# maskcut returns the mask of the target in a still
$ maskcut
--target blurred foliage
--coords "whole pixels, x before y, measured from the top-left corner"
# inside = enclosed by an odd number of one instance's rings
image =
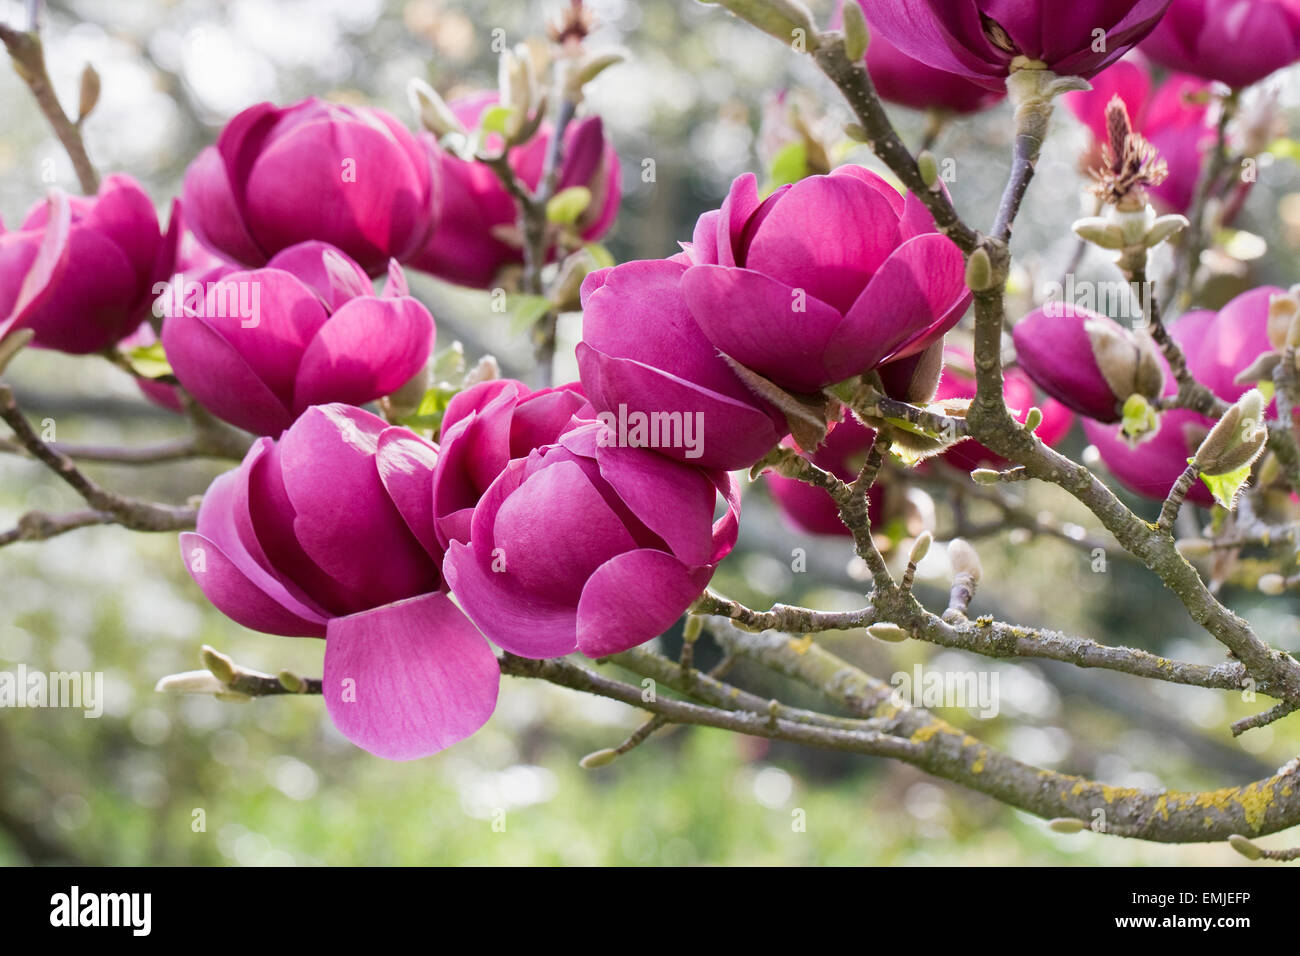
[[[479,735],[439,756],[411,764],[387,764],[352,747],[333,730],[319,699],[278,698],[239,704],[153,694],[158,677],[197,666],[198,646],[210,642],[250,668],[320,673],[321,644],[246,632],[210,607],[182,569],[174,538],[98,528],[0,552],[0,669],[104,671],[108,703],[100,720],[61,710],[0,710],[0,862],[208,864],[847,864],[1242,863],[1227,846],[1164,847],[1086,834],[1058,836],[1030,817],[902,766],[693,729],[660,734],[608,768],[582,772],[579,757],[622,740],[641,719],[626,706],[507,678],[496,715]],[[189,160],[234,112],[263,98],[284,102],[314,94],[370,102],[407,119],[405,81],[418,74],[449,96],[496,82],[490,43],[497,28],[512,43],[537,34],[559,5],[501,0],[61,0],[51,5],[47,44],[57,89],[71,103],[86,60],[104,77],[101,103],[85,127],[90,153],[103,169],[135,174],[165,209]],[[809,157],[764,148],[761,115],[774,90],[800,90],[820,111],[819,128],[838,131],[848,115],[808,62],[711,7],[684,0],[595,0],[602,24],[592,46],[626,45],[632,57],[594,83],[587,107],[603,114],[623,160],[626,204],[608,247],[618,260],[670,255],[736,174],[751,168],[778,182]],[[1262,775],[1300,749],[1300,723],[1293,719],[1231,740],[1227,723],[1260,708],[1229,695],[1042,663],[991,662],[910,643],[887,647],[858,633],[826,637],[836,652],[886,678],[914,667],[997,672],[1003,711],[992,721],[948,709],[943,715],[1025,760],[1123,786],[1214,787]],[[979,543],[986,577],[976,610],[1212,663],[1222,652],[1140,566],[1115,559],[1099,574],[1086,551],[1012,532]],[[860,605],[863,583],[847,543],[792,533],[777,517],[761,487],[747,487],[741,546],[717,574],[718,589],[756,607],[777,600],[837,609]],[[125,375],[97,360],[24,353],[12,371],[30,415],[56,423],[60,440],[145,445],[181,432],[181,422],[145,404]],[[1078,166],[1084,132],[1061,110],[1015,241],[1024,256],[1014,282],[1026,295],[1061,272],[1075,248],[1065,225],[1085,206]],[[72,171],[15,76],[0,69],[6,124],[0,135],[0,210],[13,225],[53,179],[71,189]],[[1300,176],[1285,150],[1263,172],[1238,227],[1263,237],[1269,251],[1222,282],[1223,298],[1249,283],[1294,281],[1300,240]],[[974,223],[990,220],[1005,171],[1011,123],[1008,106],[945,130],[934,152],[957,159],[953,196]],[[514,374],[528,369],[530,345],[476,293],[413,276],[412,286],[438,316],[441,348],[461,339],[470,363],[489,350]],[[109,487],[173,502],[201,493],[220,464],[193,462],[146,468],[90,468]],[[0,457],[0,524],[27,510],[78,508],[75,497],[32,463]],[[1277,646],[1300,651],[1294,603],[1231,591],[1225,594]],[[1092,528],[1094,522],[1058,490],[1027,486],[1028,507]],[[821,705],[811,694],[742,665],[737,682],[796,704]],[[931,606],[942,606],[947,568],[937,547],[920,571],[921,591]],[[896,111],[902,135],[913,145],[926,133],[923,117]],[[1281,84],[1281,104],[1293,115],[1298,93],[1292,76]],[[0,0],[0,20],[20,22],[22,3]],[[1110,277],[1104,257],[1090,256],[1081,272]],[[562,346],[578,336],[576,316],[561,323]],[[804,549],[808,574],[792,572],[792,548]],[[836,160],[875,161],[834,144]],[[830,2],[814,4],[824,23]]]

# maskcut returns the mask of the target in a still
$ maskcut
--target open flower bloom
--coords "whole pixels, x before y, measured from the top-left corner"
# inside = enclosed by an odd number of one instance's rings
[[[1109,318],[1070,303],[1057,302],[1039,308],[1017,323],[1012,332],[1020,366],[1044,391],[1074,411],[1102,423],[1119,422],[1124,403],[1134,394],[1153,400],[1160,397],[1166,383],[1155,345],[1145,332],[1133,332]]]
[[[263,269],[229,272],[206,284],[186,282],[187,289],[164,295],[160,305],[166,313],[162,336],[165,352],[179,381],[201,405],[223,420],[258,434],[277,436],[309,406],[339,401],[357,405],[394,393],[424,368],[434,343],[435,327],[427,308],[406,293],[405,281],[395,264],[382,297],[376,296],[365,272],[339,251],[322,242],[306,242],[279,252]]]
[[[283,108],[264,102],[238,113],[223,129],[215,145],[202,150],[186,172],[183,197],[189,226],[207,247],[247,267],[264,266],[278,251],[308,240],[328,241],[356,261],[370,276],[382,273],[391,257],[403,262],[423,247],[435,223],[437,183],[427,156],[417,139],[390,115],[377,109],[345,106],[311,98]]]
[[[1170,334],[1184,350],[1191,373],[1226,402],[1235,402],[1255,384],[1235,381],[1258,357],[1274,348],[1268,337],[1269,300],[1283,290],[1273,287],[1261,287],[1238,296],[1219,312],[1199,311],[1188,313],[1170,326]],[[1193,411],[1175,410],[1161,413],[1160,430],[1151,438],[1132,448],[1120,433],[1121,425],[1106,425],[1085,419],[1083,423],[1088,440],[1096,446],[1106,467],[1121,484],[1138,494],[1158,500],[1164,499],[1215,422]],[[1187,499],[1208,507],[1213,497],[1199,480],[1192,487]],[[1177,394],[1177,383],[1160,356],[1165,373],[1164,395]]]
[[[733,470],[750,467],[772,449],[788,431],[784,415],[760,399],[737,377],[696,323],[682,295],[681,284],[688,265],[674,260],[636,261],[591,273],[582,284],[583,337],[576,349],[583,389],[597,412],[626,417],[635,416],[684,428],[690,423],[698,448],[686,448],[686,442],[661,441],[653,445],[658,452],[703,467]]]
[[[1161,24],[1142,44],[1141,50],[1153,60],[1172,69],[1239,88],[1249,86],[1300,59],[1300,5],[1293,0],[1173,0]]]
[[[491,287],[503,265],[523,264],[523,249],[516,229],[517,205],[494,171],[481,162],[466,161],[440,148],[427,132],[421,137],[441,184],[437,231],[409,263],[412,267],[457,284],[481,288]],[[613,227],[621,198],[621,179],[617,153],[605,136],[601,117],[593,116],[572,122],[566,130],[556,191],[582,186],[591,191],[591,200],[574,225],[583,241],[597,241]],[[508,161],[517,178],[531,191],[539,187],[552,134],[551,124],[543,124],[534,138],[510,151]],[[497,103],[496,92],[485,92],[453,101],[447,105],[466,129],[476,129],[484,111]],[[486,148],[499,149],[492,136]]]
[[[238,468],[217,478],[204,497],[195,532],[180,535],[182,555],[190,572],[210,601],[235,622],[270,635],[325,637],[324,696],[331,719],[347,738],[376,755],[401,760],[433,754],[475,732],[494,711],[500,671],[490,646],[443,592],[439,568],[442,557],[431,522],[431,484],[438,450],[414,434],[355,407],[335,404],[308,409],[278,441],[259,438]]]
[[[736,540],[739,506],[736,488],[729,475],[680,463],[646,449],[617,446],[605,425],[595,422],[570,430],[556,442],[511,461],[483,495],[472,515],[469,543],[451,542],[444,564],[445,578],[467,614],[493,641],[512,653],[535,659],[580,651],[592,658],[627,650],[661,634],[697,599]],[[714,523],[714,513],[719,491],[725,499],[725,513]]]
[[[24,327],[33,331],[32,345],[76,354],[89,354],[108,348],[133,333],[148,314],[155,283],[166,280],[172,270],[179,234],[179,217],[173,209],[171,228],[164,236],[151,200],[134,180],[121,174],[105,177],[95,197],[71,197],[54,188],[47,200],[34,207],[16,231],[6,232],[0,223],[0,338]]]
[[[1004,80],[1022,60],[1037,61],[1059,75],[1091,77],[1124,55],[1155,28],[1171,0],[943,0],[860,0],[868,21],[874,26],[873,34],[884,37],[905,53],[936,68],[964,75],[991,89],[1002,89]]]
[[[851,536],[851,532],[841,519],[838,508],[825,490],[768,471],[764,476],[767,487],[782,513],[797,529],[813,534]],[[863,425],[849,412],[842,420],[832,425],[823,444],[809,457],[814,464],[846,482],[856,479],[875,440],[875,431]],[[877,528],[884,513],[884,487],[879,481],[871,490],[868,503],[871,526]],[[789,447],[798,448],[792,437],[783,442]]]
[[[433,503],[436,532],[443,547],[451,540],[469,541],[472,512],[479,499],[512,459],[525,457],[534,449],[556,442],[562,433],[574,426],[574,417],[586,409],[585,420],[590,421],[590,407],[576,383],[533,392],[522,383],[508,378],[479,383],[452,397],[442,419],[439,466],[433,482]]]
[[[970,303],[962,254],[951,241],[937,232],[929,212],[912,194],[904,198],[879,176],[861,167],[850,165],[782,187],[760,202],[753,174],[736,178],[721,209],[700,217],[687,253],[691,264],[681,279],[681,291],[692,316],[712,346],[737,362],[789,391],[806,394],[925,350],[958,322]]]
[[[1135,53],[1104,71],[1092,80],[1093,90],[1065,94],[1064,101],[1093,134],[1093,146],[1085,161],[1088,170],[1102,168],[1101,145],[1108,142],[1106,110],[1113,97],[1118,96],[1126,105],[1134,130],[1154,146],[1167,165],[1168,176],[1162,183],[1148,188],[1148,194],[1162,212],[1185,213],[1191,205],[1205,156],[1205,146],[1214,139],[1214,131],[1209,122],[1208,83],[1191,76],[1176,74],[1168,76],[1156,89],[1146,61]]]
[[[1048,447],[1057,445],[1069,434],[1075,419],[1069,408],[1052,398],[1044,400],[1039,397],[1028,376],[1018,369],[1012,368],[1004,371],[1004,402],[1014,418],[1021,423],[1025,422],[1032,408],[1038,407],[1044,416],[1035,433]],[[957,399],[974,399],[978,384],[972,374],[973,360],[969,353],[950,346],[946,353],[947,362],[935,396],[936,402]],[[973,439],[965,439],[943,453],[943,459],[954,467],[967,471],[982,467],[1003,468],[1007,461]]]

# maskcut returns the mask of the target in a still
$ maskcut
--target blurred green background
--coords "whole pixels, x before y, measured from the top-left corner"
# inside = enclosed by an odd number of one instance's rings
[[[240,704],[154,694],[158,677],[197,666],[198,647],[209,642],[251,668],[320,673],[321,644],[249,633],[210,608],[182,568],[174,537],[98,528],[0,551],[0,669],[104,671],[107,702],[98,721],[69,710],[0,710],[0,863],[173,864],[1242,864],[1227,846],[1165,847],[1089,834],[1056,835],[1032,818],[907,767],[691,728],[662,735],[598,772],[578,769],[582,754],[620,742],[642,719],[625,706],[518,679],[505,679],[497,713],[481,732],[446,753],[410,764],[387,763],[350,746],[332,727],[318,698],[275,698]],[[92,61],[103,78],[103,96],[84,133],[99,168],[139,177],[165,211],[188,161],[237,110],[266,98],[284,103],[312,94],[370,102],[409,120],[404,85],[417,74],[449,94],[495,83],[490,37],[498,26],[512,42],[540,34],[561,4],[470,0],[135,0],[50,3],[46,44],[58,93],[73,104],[81,65]],[[669,256],[736,174],[771,161],[771,137],[761,134],[764,106],[779,89],[804,97],[831,140],[848,116],[808,62],[714,8],[684,0],[593,0],[601,25],[591,47],[625,45],[632,57],[594,84],[587,108],[601,112],[624,162],[625,206],[609,245],[619,259]],[[1122,785],[1200,789],[1247,782],[1286,762],[1300,745],[1296,719],[1231,739],[1227,723],[1260,708],[1230,695],[1043,663],[996,663],[922,646],[879,644],[858,633],[827,637],[832,649],[884,678],[913,667],[998,672],[1002,713],[989,721],[955,709],[942,714],[1025,761]],[[1007,533],[979,541],[986,579],[975,610],[1210,663],[1222,653],[1151,575],[1121,559],[1096,572],[1090,555],[1065,542]],[[756,485],[747,489],[741,546],[717,573],[716,588],[755,607],[777,599],[833,609],[860,605],[862,585],[847,543],[790,532]],[[101,360],[25,352],[10,371],[30,417],[54,421],[59,441],[145,445],[182,432],[182,422],[144,402],[127,377]],[[1085,207],[1078,161],[1087,137],[1063,110],[1016,237],[1023,294],[1061,272],[1074,249],[1066,227]],[[0,212],[12,226],[43,193],[42,162],[52,159],[60,186],[76,189],[71,169],[16,76],[0,68]],[[1222,294],[1263,281],[1293,282],[1300,240],[1300,177],[1288,161],[1267,164],[1239,227],[1268,244],[1222,281]],[[944,131],[935,152],[958,159],[954,198],[973,223],[989,221],[1004,176],[1011,116],[1006,106]],[[471,358],[491,350],[509,371],[528,372],[528,347],[476,298],[420,279],[413,284],[438,317],[440,343],[461,340]],[[201,493],[220,463],[88,467],[112,489],[173,502]],[[31,462],[0,456],[0,527],[28,509],[75,509],[77,498]],[[1226,586],[1224,595],[1277,646],[1300,651],[1294,604]],[[1092,529],[1095,524],[1055,490],[1029,487],[1028,507]],[[817,707],[817,699],[741,665],[732,677],[759,693]],[[937,554],[922,570],[926,601],[941,609],[946,568]],[[942,490],[912,495],[918,515],[938,501],[938,532],[952,525]],[[910,144],[920,140],[924,118],[899,110],[894,116]],[[1295,112],[1297,87],[1289,75],[1275,82],[1285,115]],[[23,3],[0,1],[0,21],[21,25]],[[791,548],[807,550],[808,573],[791,572]],[[642,182],[643,159],[655,160],[655,182]],[[1109,279],[1102,259],[1083,267]]]

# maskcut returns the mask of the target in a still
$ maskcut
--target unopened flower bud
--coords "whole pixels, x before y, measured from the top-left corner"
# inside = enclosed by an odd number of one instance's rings
[[[933,190],[937,189],[939,184],[939,169],[937,160],[933,153],[927,150],[920,153],[917,158],[918,169],[922,180],[927,188]]]
[[[608,748],[589,753],[580,760],[579,765],[584,769],[594,769],[605,766],[613,762],[620,755],[616,749]]]
[[[970,476],[975,483],[984,486],[991,486],[1000,483],[1001,479],[1001,473],[997,470],[986,468],[978,468],[971,471]]]
[[[92,65],[87,63],[83,69],[80,80],[79,104],[77,121],[79,125],[93,111],[99,99],[101,90],[101,83],[99,75]]]
[[[1051,302],[1022,319],[1014,328],[1012,334],[1021,368],[1051,397],[1076,412],[1108,425],[1121,421],[1124,403],[1134,394],[1154,402],[1164,390],[1164,374],[1159,355],[1148,334],[1127,329],[1109,318],[1070,303]]]
[[[907,640],[910,636],[909,632],[894,623],[882,622],[870,625],[867,629],[868,634],[879,641],[890,643],[899,643]]]
[[[1300,344],[1300,303],[1300,286],[1294,286],[1287,292],[1270,296],[1267,328],[1269,341],[1275,349],[1281,349],[1287,346]]]
[[[408,84],[408,97],[422,127],[439,139],[452,133],[468,135],[463,125],[439,94],[427,83],[417,78],[412,78]]]
[[[966,286],[975,292],[983,292],[991,288],[994,282],[992,262],[988,252],[981,246],[971,254],[966,267]]]
[[[1026,416],[1024,427],[1030,434],[1034,433],[1041,424],[1043,420],[1043,410],[1036,406],[1030,409]]]
[[[845,37],[845,54],[850,62],[860,61],[866,54],[870,39],[869,28],[861,7],[855,0],[843,4],[842,27]]]
[[[1264,423],[1265,401],[1259,389],[1251,389],[1232,406],[1211,430],[1198,449],[1195,458],[1199,470],[1206,476],[1227,475],[1248,467],[1262,454],[1267,442],[1267,429]]]
[[[912,546],[909,556],[909,564],[918,564],[925,558],[929,551],[933,542],[933,535],[928,530],[922,532],[915,540]]]
[[[804,52],[812,52],[816,49],[818,35],[814,21],[808,9],[796,0],[716,0],[720,5],[772,36],[788,44],[802,38]]]
[[[965,539],[955,538],[948,544],[948,557],[955,576],[966,576],[974,583],[978,583],[982,574],[981,564],[977,552]]]
[[[1229,845],[1240,854],[1250,860],[1259,860],[1263,854],[1262,849],[1245,837],[1238,834],[1234,834],[1228,837]]]
[[[1052,820],[1048,824],[1049,828],[1055,832],[1065,834],[1077,833],[1087,829],[1087,822],[1076,818],[1057,818]]]
[[[203,664],[213,676],[224,684],[229,684],[235,678],[235,667],[232,659],[207,645],[203,645],[201,649],[201,659]]]
[[[226,691],[227,687],[208,670],[195,670],[162,677],[155,685],[155,692],[190,694],[214,694]]]
[[[1285,577],[1277,573],[1271,573],[1261,576],[1257,584],[1258,590],[1262,593],[1269,596],[1279,596],[1285,592],[1287,587]]]

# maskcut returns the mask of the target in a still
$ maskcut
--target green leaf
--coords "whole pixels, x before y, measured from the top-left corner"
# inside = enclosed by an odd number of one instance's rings
[[[609,250],[604,246],[598,243],[588,243],[583,247],[591,257],[594,263],[594,268],[598,269],[610,267],[617,265],[617,261]]]
[[[592,196],[591,190],[584,186],[572,186],[557,193],[547,202],[546,211],[548,221],[555,224],[564,225],[573,225],[591,204]]]
[[[430,371],[430,380],[435,383],[462,383],[466,370],[465,356],[462,344],[457,340],[450,346],[438,352],[434,355]]]
[[[1278,158],[1289,159],[1296,162],[1300,162],[1300,143],[1293,139],[1284,137],[1276,140],[1268,146],[1266,151]]]
[[[1160,426],[1160,416],[1143,395],[1133,394],[1125,401],[1122,411],[1121,433],[1130,447],[1135,447],[1142,442],[1154,437]]]
[[[479,124],[482,131],[500,134],[504,135],[508,125],[515,112],[514,108],[500,105],[495,105],[484,111]]]
[[[426,431],[435,435],[440,431],[442,420],[452,398],[462,390],[459,385],[450,386],[444,382],[427,390],[416,411],[401,420],[402,425],[417,431]]]
[[[139,376],[152,379],[160,378],[172,375],[173,371],[167,359],[161,342],[156,342],[147,346],[141,346],[130,349],[125,354],[130,364]]]
[[[782,148],[773,159],[769,169],[765,193],[770,193],[781,186],[800,181],[809,175],[806,145],[801,141],[795,141]]]
[[[1236,500],[1250,478],[1252,466],[1248,464],[1237,470],[1226,474],[1214,476],[1200,475],[1200,479],[1210,491],[1216,502],[1228,511],[1234,510]],[[1190,464],[1194,459],[1189,459]]]
[[[550,300],[544,296],[525,294],[510,294],[507,313],[510,335],[519,335],[532,328],[553,306]]]

